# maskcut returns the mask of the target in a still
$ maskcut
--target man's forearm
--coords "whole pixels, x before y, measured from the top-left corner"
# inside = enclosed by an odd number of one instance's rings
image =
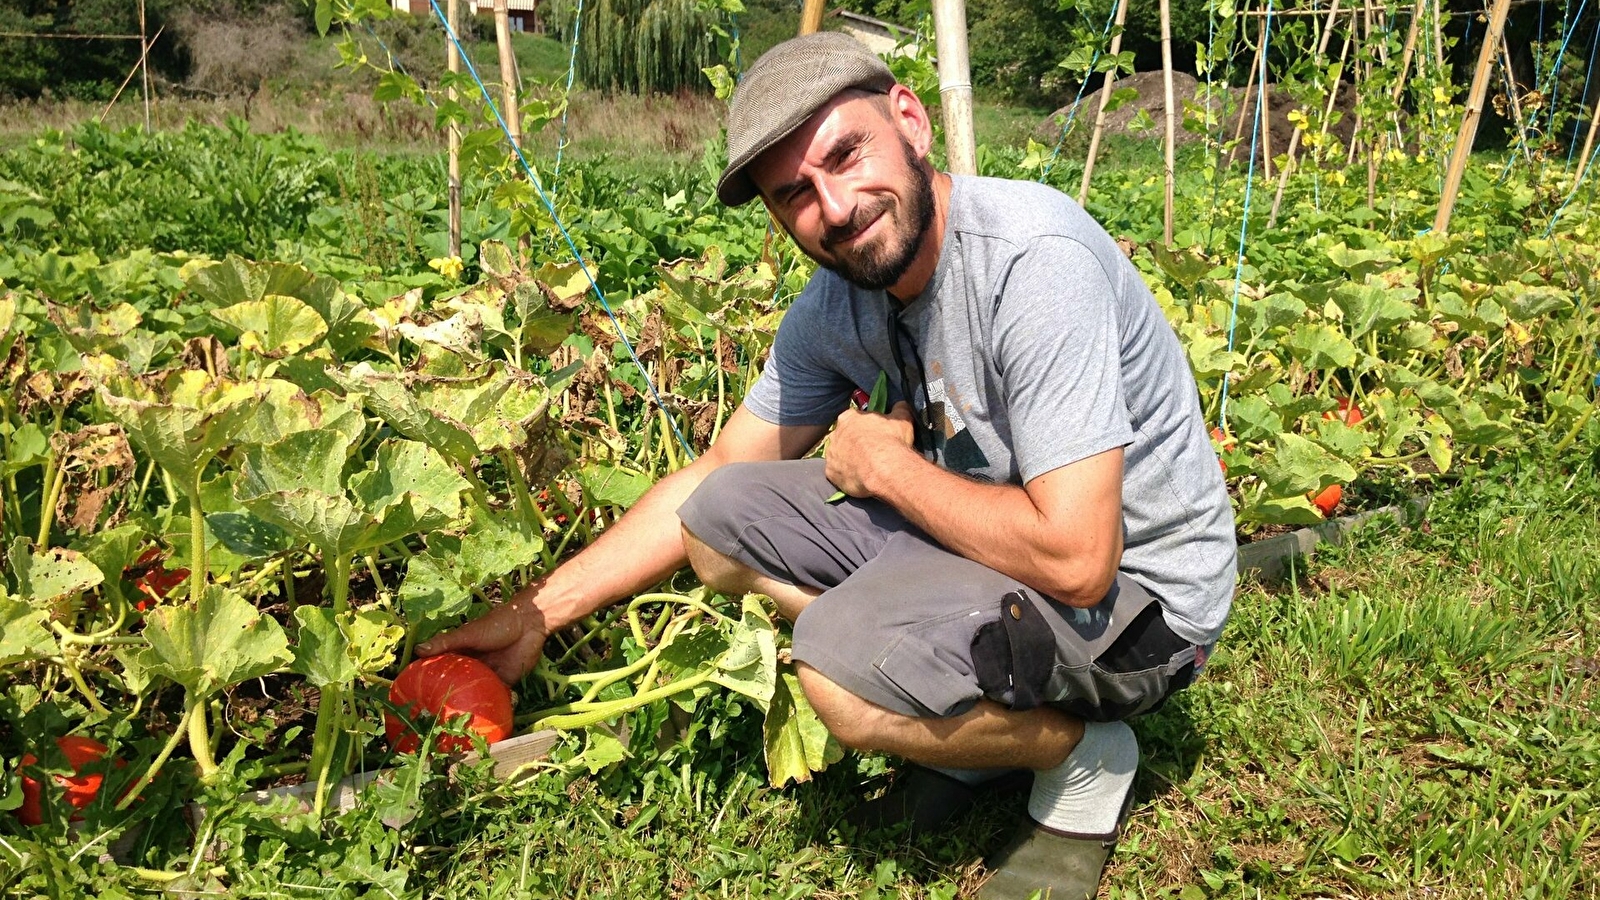
[[[1059,524],[1051,523],[1040,511],[1023,487],[974,481],[942,468],[911,452],[875,473],[873,495],[888,503],[950,551],[1009,576],[1072,606],[1093,606],[1104,597],[1103,552],[1087,552],[1076,558],[1065,551]]]
[[[532,602],[543,616],[546,630],[552,632],[567,626],[625,596],[636,594],[664,580],[687,563],[676,511],[714,467],[702,459],[656,483],[620,520],[606,530],[593,544],[537,582],[518,593],[517,602]]]

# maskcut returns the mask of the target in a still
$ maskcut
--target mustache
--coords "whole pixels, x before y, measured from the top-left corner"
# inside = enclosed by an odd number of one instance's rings
[[[889,200],[882,200],[871,206],[858,206],[847,224],[827,228],[819,240],[824,249],[832,251],[835,245],[853,236],[879,216],[888,205]]]

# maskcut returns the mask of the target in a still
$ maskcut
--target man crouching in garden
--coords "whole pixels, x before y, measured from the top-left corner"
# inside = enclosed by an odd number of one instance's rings
[[[763,374],[705,455],[660,483],[592,547],[481,619],[426,643],[421,652],[475,652],[513,682],[536,663],[547,635],[690,564],[705,583],[724,593],[764,592],[794,624],[793,655],[807,700],[845,746],[896,754],[918,764],[890,794],[858,810],[857,823],[931,829],[966,807],[986,782],[1013,769],[1034,771],[1027,822],[991,863],[982,897],[1091,898],[1128,809],[1139,749],[1124,719],[1152,711],[1194,678],[1224,626],[1235,584],[1232,513],[1183,351],[1139,275],[1106,232],[1070,199],[1045,185],[939,174],[925,160],[933,137],[926,108],[869,52],[846,35],[818,34],[787,41],[767,53],[746,73],[729,108],[728,161],[717,192],[732,207],[758,197],[820,269],[784,319]],[[889,412],[860,411],[850,397],[871,387],[887,372]],[[802,460],[831,430],[825,459]]]

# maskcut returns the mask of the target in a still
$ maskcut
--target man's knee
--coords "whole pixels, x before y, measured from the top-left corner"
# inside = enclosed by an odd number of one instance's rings
[[[799,682],[813,710],[832,736],[847,748],[859,751],[880,750],[883,734],[889,723],[887,719],[895,714],[853,694],[836,684],[811,666],[797,661],[796,668]]]
[[[705,543],[690,530],[689,525],[685,523],[680,526],[686,554],[691,567],[701,582],[716,591],[727,594],[738,594],[748,591],[749,569]]]

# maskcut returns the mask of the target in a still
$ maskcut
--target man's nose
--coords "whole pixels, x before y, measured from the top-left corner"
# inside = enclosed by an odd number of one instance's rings
[[[851,221],[856,203],[856,193],[834,179],[819,177],[814,184],[823,221],[827,227],[836,227],[846,225]]]

